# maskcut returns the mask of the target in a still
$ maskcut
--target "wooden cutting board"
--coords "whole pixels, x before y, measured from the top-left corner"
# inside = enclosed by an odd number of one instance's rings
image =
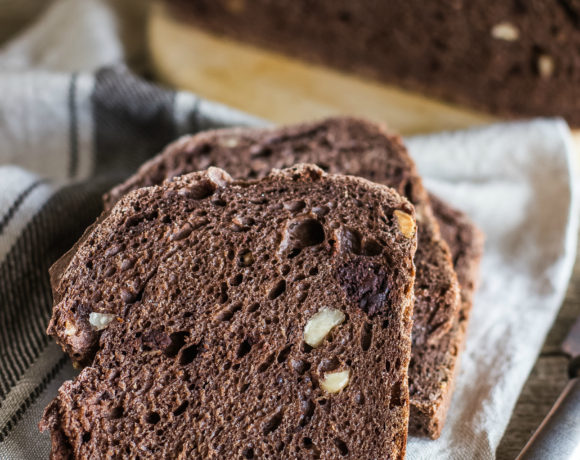
[[[385,122],[391,127],[404,134],[431,132],[446,129],[457,129],[493,121],[492,117],[469,110],[456,107],[378,83],[310,64],[228,40],[209,35],[172,18],[163,4],[157,2],[152,5],[148,34],[152,65],[157,78],[171,86],[192,91],[204,97],[215,100],[278,123],[296,122],[338,114],[354,114]]]
[[[373,81],[311,64],[205,33],[171,17],[164,5],[157,1],[152,3],[148,26],[148,37],[152,67],[158,79],[173,87],[192,91],[202,96],[237,108],[278,123],[290,123],[339,114],[355,114],[382,122],[404,135],[462,128],[498,121],[495,117],[469,109],[453,105]],[[574,133],[579,152],[580,150],[580,130]]]

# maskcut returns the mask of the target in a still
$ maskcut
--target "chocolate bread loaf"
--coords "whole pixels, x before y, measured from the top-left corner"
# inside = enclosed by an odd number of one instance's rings
[[[126,194],[84,237],[54,273],[55,307],[50,330],[75,358],[89,364],[74,381],[65,382],[43,416],[40,427],[52,431],[52,459],[77,458],[404,458],[408,418],[407,366],[409,361],[416,230],[413,206],[393,190],[359,178],[326,174],[314,166],[303,165],[273,173],[257,181],[234,182],[224,171],[214,168]]]
[[[465,344],[468,323],[478,279],[479,264],[483,253],[484,236],[465,214],[452,208],[434,195],[430,195],[433,212],[440,226],[442,236],[449,245],[461,290],[461,306],[451,329],[437,342],[413,355],[410,363],[409,376],[421,376],[409,380],[411,407],[409,434],[437,438],[443,428],[453,392],[455,377],[459,369],[459,359]]]
[[[573,126],[580,126],[580,65],[578,58],[580,46],[580,3],[576,0],[489,0],[485,1],[443,0],[439,1],[405,0],[380,1],[370,0],[351,1],[343,0],[324,1],[292,0],[166,0],[178,17],[208,31],[278,51],[289,55],[356,73],[455,102],[501,115],[520,116],[564,116]]]
[[[413,332],[413,356],[422,356],[432,349],[454,324],[459,310],[459,289],[447,245],[441,238],[429,204],[429,199],[414,165],[400,139],[387,133],[378,126],[366,121],[346,117],[330,119],[319,122],[280,128],[251,130],[247,129],[220,130],[183,138],[167,147],[165,151],[141,167],[135,175],[109,193],[105,198],[105,207],[110,208],[114,202],[130,190],[144,186],[158,184],[166,179],[213,165],[226,169],[236,178],[263,177],[273,168],[284,168],[300,162],[316,164],[329,172],[355,175],[392,187],[411,201],[416,207],[418,230],[418,244],[415,262],[417,269]],[[442,385],[441,379],[449,376],[435,371],[433,374],[410,374],[411,384],[418,388]],[[448,394],[440,392],[435,400],[431,393],[417,393],[418,398],[425,396],[426,400],[411,400],[420,407],[442,404]],[[360,237],[353,243],[360,247]]]

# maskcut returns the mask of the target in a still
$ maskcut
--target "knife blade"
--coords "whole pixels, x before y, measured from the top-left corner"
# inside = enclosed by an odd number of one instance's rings
[[[565,459],[580,459],[580,316],[572,327],[562,345],[562,350],[571,357],[568,368],[570,380],[549,412],[517,458],[517,460]]]

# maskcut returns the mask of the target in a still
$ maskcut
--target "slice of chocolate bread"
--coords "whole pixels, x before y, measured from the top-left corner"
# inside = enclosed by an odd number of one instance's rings
[[[428,436],[436,439],[440,435],[452,397],[455,378],[459,368],[459,358],[464,347],[469,317],[477,284],[479,264],[483,253],[484,238],[481,232],[464,213],[454,209],[432,194],[430,198],[434,214],[439,223],[442,236],[449,245],[461,289],[461,306],[451,330],[439,341],[424,352],[413,355],[408,374],[421,377],[410,379],[409,387],[411,403],[411,413],[409,429],[410,434]]]
[[[413,206],[393,190],[359,178],[326,174],[314,166],[303,165],[275,172],[258,181],[234,182],[220,168],[186,175],[161,185],[129,192],[81,241],[54,274],[56,303],[50,331],[75,359],[90,363],[74,381],[65,382],[39,425],[52,431],[52,458],[372,458],[404,459],[409,409],[407,375],[410,352],[416,229]]]
[[[105,207],[109,209],[116,200],[128,191],[139,187],[161,183],[165,179],[213,165],[226,169],[236,178],[263,177],[273,168],[284,168],[300,162],[316,164],[329,172],[356,175],[392,187],[411,201],[416,207],[418,230],[418,244],[415,262],[417,269],[413,332],[413,356],[423,356],[431,350],[452,326],[460,309],[459,288],[447,245],[441,237],[429,203],[429,199],[414,165],[399,137],[386,133],[381,127],[366,121],[346,117],[335,118],[313,123],[265,130],[235,129],[206,132],[195,136],[182,138],[169,146],[159,155],[143,165],[135,175],[105,196]],[[419,388],[442,385],[446,375],[411,374],[409,379]],[[438,400],[415,401],[419,406],[442,403],[447,394],[441,392]],[[355,244],[360,247],[358,239]]]

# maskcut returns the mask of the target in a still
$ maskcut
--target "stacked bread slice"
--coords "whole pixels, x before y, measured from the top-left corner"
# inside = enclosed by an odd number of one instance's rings
[[[46,412],[40,427],[51,428],[54,458],[81,458],[101,455],[164,458],[404,458],[407,433],[439,437],[449,406],[477,278],[477,267],[482,251],[482,236],[466,217],[428,194],[400,138],[367,121],[338,117],[314,123],[271,129],[233,129],[207,132],[176,141],[105,197],[105,213],[53,270],[55,305],[48,331],[77,363],[86,366],[75,382],[67,382]]]

